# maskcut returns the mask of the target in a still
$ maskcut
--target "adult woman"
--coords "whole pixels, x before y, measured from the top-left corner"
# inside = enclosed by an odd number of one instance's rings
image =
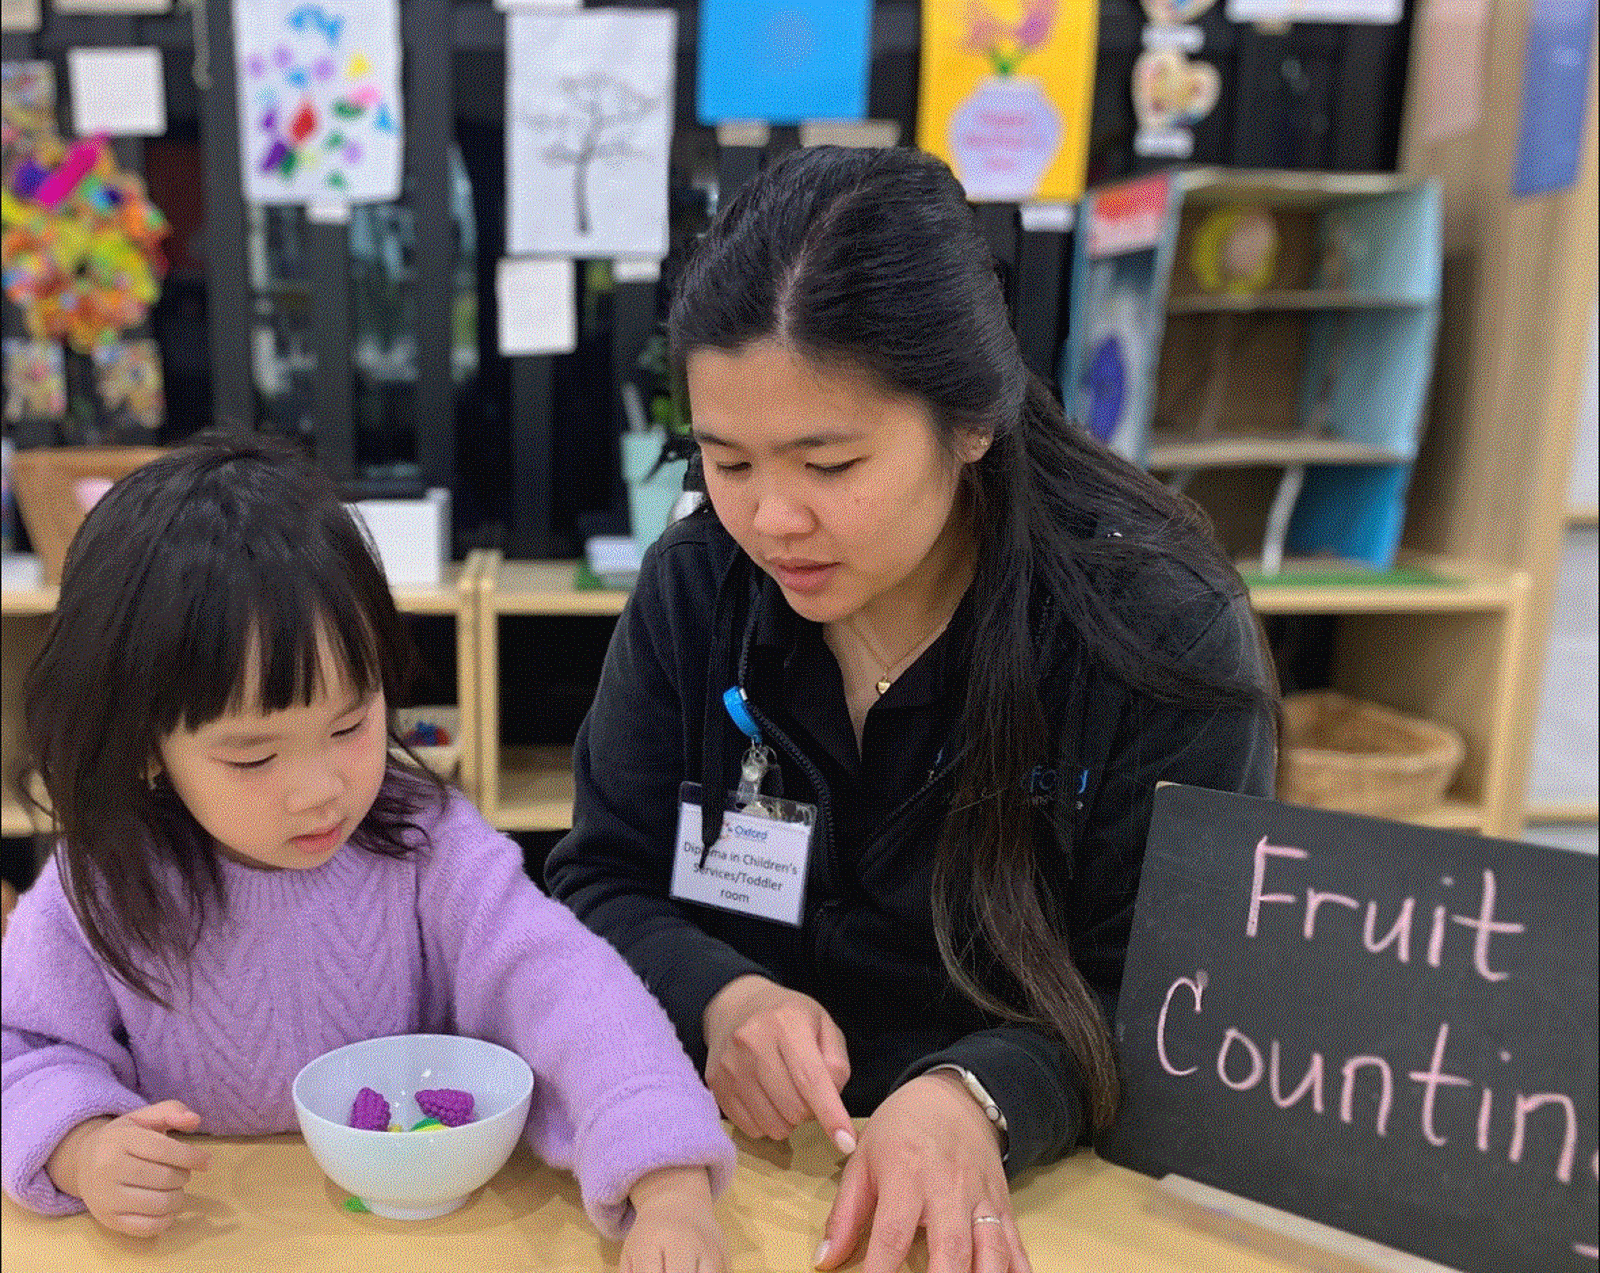
[[[1008,1209],[1006,1176],[1065,1153],[1115,1112],[1116,1074],[1106,1023],[1120,976],[1154,785],[1163,779],[1265,794],[1273,766],[1273,694],[1243,587],[1189,506],[1067,424],[1048,389],[1022,364],[989,254],[950,170],[915,150],[794,152],[762,172],[720,214],[680,277],[669,323],[674,363],[687,390],[711,508],[676,525],[648,554],[577,745],[575,827],[549,860],[550,888],[622,951],[662,1001],[728,1116],[748,1134],[781,1137],[814,1116],[850,1156],[817,1261],[828,1269],[848,1258],[871,1222],[865,1269],[896,1269],[918,1228],[927,1229],[931,1273],[1028,1267]],[[798,926],[777,923],[736,902],[702,905],[671,883],[681,782],[702,786],[687,831],[717,830],[747,751],[741,722],[775,753],[763,790],[815,805]],[[856,1147],[847,1113],[870,1116]]]

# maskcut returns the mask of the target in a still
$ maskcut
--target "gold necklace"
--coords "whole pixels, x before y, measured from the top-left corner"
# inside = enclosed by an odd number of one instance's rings
[[[845,626],[882,668],[882,675],[874,683],[877,695],[883,695],[895,679],[913,659],[927,648],[947,626],[954,614],[953,610],[941,618],[910,650],[893,663],[885,659],[875,646],[857,626],[854,614],[844,620]]]

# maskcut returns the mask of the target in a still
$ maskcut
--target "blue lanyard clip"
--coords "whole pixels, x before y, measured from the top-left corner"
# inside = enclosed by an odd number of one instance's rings
[[[736,726],[758,747],[762,745],[761,733],[749,709],[747,695],[742,687],[735,685],[724,692],[722,700],[726,710]]]

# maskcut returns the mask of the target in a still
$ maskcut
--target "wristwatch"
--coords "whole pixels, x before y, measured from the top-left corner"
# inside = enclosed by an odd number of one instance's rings
[[[926,1073],[950,1072],[957,1077],[994,1127],[1000,1133],[1003,1159],[1008,1146],[1008,1125],[1004,1114],[974,1072],[964,1067],[951,1063],[943,1063],[930,1068]]]

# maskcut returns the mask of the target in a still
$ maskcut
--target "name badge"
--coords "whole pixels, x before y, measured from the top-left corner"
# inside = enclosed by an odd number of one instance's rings
[[[730,793],[719,839],[705,852],[701,832],[700,787],[686,782],[681,793],[670,893],[676,899],[770,920],[798,927],[801,920],[815,810],[811,805],[764,796],[740,809],[736,794]]]

